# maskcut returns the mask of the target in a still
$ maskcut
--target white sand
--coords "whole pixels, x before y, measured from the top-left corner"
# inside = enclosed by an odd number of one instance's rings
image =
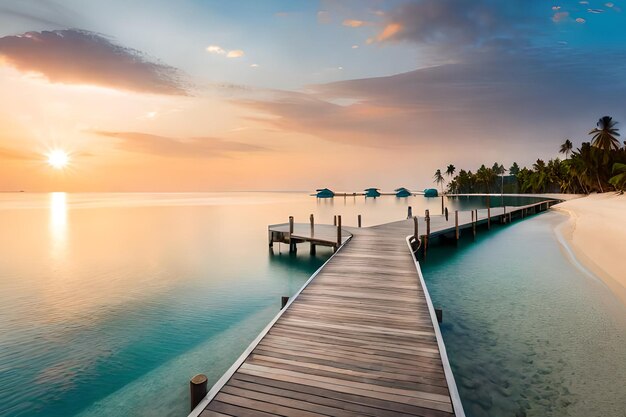
[[[613,193],[605,193],[603,194],[596,194],[558,204],[554,208],[570,214],[570,221],[562,230],[563,236],[580,262],[593,273],[604,281],[626,306],[626,195],[617,195]]]

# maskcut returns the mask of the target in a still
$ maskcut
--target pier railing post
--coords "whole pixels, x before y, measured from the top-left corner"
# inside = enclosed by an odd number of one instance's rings
[[[478,210],[472,210],[472,223],[473,235],[474,239],[476,235],[476,227],[478,219]]]
[[[429,210],[427,209],[425,210],[426,230],[426,238],[424,244],[424,256],[426,256],[426,253],[428,248],[430,237],[430,217]]]
[[[206,395],[208,391],[207,390],[208,379],[204,374],[199,374],[190,379],[190,411],[194,410],[195,408]]]
[[[455,230],[456,242],[458,245],[459,237],[459,223],[458,214],[458,210],[455,210]]]
[[[314,236],[314,216],[312,213],[310,216],[311,237],[312,239]],[[311,255],[315,255],[316,253],[316,244],[311,241],[310,244],[310,253]]]
[[[448,221],[449,217],[449,212],[447,206],[444,211],[446,221]]]
[[[289,252],[291,253],[295,253],[297,249],[296,247],[296,243],[292,240],[292,235],[294,231],[294,218],[293,216],[289,216],[289,234],[288,238],[289,242]]]
[[[337,217],[337,249],[341,246],[342,242],[342,224],[341,215],[340,215],[338,216]]]
[[[358,216],[358,227],[361,228],[362,224],[362,217],[360,213]]]
[[[337,226],[337,215],[335,215],[334,218],[333,225],[336,226]]]
[[[414,229],[414,238],[417,240],[419,236],[418,235],[418,220],[417,216],[415,216],[413,217]]]
[[[410,206],[408,206],[407,217],[407,219],[410,219],[412,216],[412,207]]]

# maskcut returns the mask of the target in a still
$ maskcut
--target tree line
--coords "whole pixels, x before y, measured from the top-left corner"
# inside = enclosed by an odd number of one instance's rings
[[[609,116],[604,116],[598,120],[596,127],[589,132],[592,140],[584,142],[575,150],[571,140],[567,139],[560,147],[559,151],[566,159],[554,158],[546,162],[540,158],[530,167],[521,167],[515,162],[507,170],[503,165],[496,162],[490,167],[483,164],[474,172],[461,169],[457,174],[455,165],[450,164],[443,173],[440,168],[435,172],[434,181],[442,190],[447,181],[447,193],[571,193],[588,194],[592,192],[616,191],[623,193],[626,189],[626,141],[620,144],[618,123]]]

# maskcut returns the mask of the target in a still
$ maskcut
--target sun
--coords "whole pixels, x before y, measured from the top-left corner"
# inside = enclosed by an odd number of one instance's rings
[[[62,169],[66,167],[69,162],[69,157],[68,153],[59,149],[50,151],[47,155],[48,159],[47,161],[50,166],[56,169]]]

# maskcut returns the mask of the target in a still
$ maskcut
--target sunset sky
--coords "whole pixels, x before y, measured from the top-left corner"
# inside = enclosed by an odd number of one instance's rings
[[[140,191],[309,190],[324,186],[353,192],[366,186],[422,188],[432,185],[433,171],[452,163],[458,168],[474,169],[479,163],[530,164],[538,157],[556,157],[559,145],[568,137],[578,146],[601,115],[609,115],[626,124],[626,3],[601,1],[489,0],[450,0],[244,1],[0,0],[0,190],[55,191]],[[52,150],[68,152],[70,160],[65,169],[56,169],[46,162]]]

